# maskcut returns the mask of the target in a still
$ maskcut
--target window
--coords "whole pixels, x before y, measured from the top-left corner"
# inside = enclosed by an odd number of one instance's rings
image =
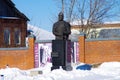
[[[7,45],[11,44],[10,43],[10,31],[7,27],[4,31],[4,43]]]
[[[20,30],[16,28],[14,31],[14,41],[16,45],[20,44],[21,39]]]

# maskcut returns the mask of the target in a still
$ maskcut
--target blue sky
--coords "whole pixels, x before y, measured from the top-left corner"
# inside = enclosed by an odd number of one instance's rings
[[[56,22],[55,16],[58,14],[59,10],[58,6],[55,0],[12,0],[18,10],[25,14],[30,20],[28,23],[32,25],[37,26],[48,31],[52,31],[52,27],[54,22]]]
[[[57,0],[12,0],[18,10],[25,14],[30,20],[28,23],[34,26],[37,26],[48,31],[52,31],[53,23],[56,22],[58,13],[60,12],[60,8],[58,6]],[[120,22],[120,20],[118,16],[117,18],[113,18],[111,19],[117,21],[118,18]],[[116,11],[116,7],[115,9],[113,9],[112,13]],[[118,6],[119,2],[118,4],[115,5]],[[120,2],[120,0],[117,1]]]

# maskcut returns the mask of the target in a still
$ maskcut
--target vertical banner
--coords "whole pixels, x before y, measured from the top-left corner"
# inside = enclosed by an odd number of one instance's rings
[[[77,41],[75,45],[76,45],[76,49],[75,47],[76,51],[76,62],[79,62],[79,45]]]
[[[51,62],[51,55],[52,47],[51,43],[39,43],[38,51],[39,55],[39,67],[44,67],[42,66],[46,65],[47,62]]]
[[[73,47],[73,51],[72,49],[73,52],[73,56],[72,54],[73,60],[74,64],[75,63],[79,61],[79,47],[78,42],[74,42]]]
[[[39,55],[38,51],[39,47],[38,49],[38,43],[36,43],[34,49],[34,55],[35,59],[34,57],[35,61],[34,65],[35,63],[35,66],[33,67],[38,68],[39,66]]]
[[[75,60],[75,52],[74,47],[75,49],[74,44],[74,42],[71,42],[71,62],[73,62],[74,64]]]
[[[72,51],[71,46],[71,41],[69,40],[65,42],[68,44],[66,44],[67,50],[66,48],[67,52],[66,51],[67,57],[66,55],[67,58],[67,63],[71,63],[71,55],[72,57],[71,53],[71,49]]]

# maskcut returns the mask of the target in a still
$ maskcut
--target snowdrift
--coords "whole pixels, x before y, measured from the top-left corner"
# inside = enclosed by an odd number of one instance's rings
[[[62,69],[58,69],[51,71],[50,72],[51,64],[52,63],[47,63],[49,64],[45,66],[40,68],[28,70],[21,70],[17,68],[9,68],[9,67],[4,69],[0,69],[0,75],[3,75],[4,75],[4,80],[120,80],[120,62],[106,62],[102,64],[97,68],[93,68],[90,70],[76,70],[76,67],[79,65],[74,65],[73,68],[73,70],[71,71],[65,71]],[[43,71],[43,74],[36,75],[32,76],[30,74],[31,71]],[[0,76],[0,80],[2,77]],[[78,64],[80,65],[82,64]]]

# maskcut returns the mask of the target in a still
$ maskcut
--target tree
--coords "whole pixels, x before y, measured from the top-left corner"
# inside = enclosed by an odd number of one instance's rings
[[[77,20],[80,21],[81,25],[80,26],[81,31],[85,33],[87,38],[91,37],[90,36],[90,32],[91,28],[95,28],[94,29],[100,26],[98,25],[101,24],[106,20],[115,16],[116,15],[113,10],[114,10],[115,5],[114,7],[115,3],[116,5],[116,0],[62,0],[62,4],[64,7],[65,12],[64,10],[64,12],[66,16],[67,21],[72,22],[73,20]]]
[[[73,12],[75,6],[76,0],[57,0],[57,2],[61,4],[60,6],[62,6],[60,8],[61,10],[64,14],[67,21],[67,22],[71,22],[73,18],[73,14],[74,10]],[[56,1],[56,0],[55,0],[55,1]]]
[[[94,28],[99,27],[97,26],[104,22],[104,20],[105,20],[112,17],[114,14],[110,12],[114,8],[115,0],[78,0],[77,4],[78,2],[78,6],[77,10],[78,8],[78,13],[77,18],[79,18],[81,22],[82,31],[85,33],[86,33],[86,37],[89,38],[90,34],[91,27],[92,28]],[[86,23],[84,22],[86,19]],[[80,1],[82,2],[79,2]]]

